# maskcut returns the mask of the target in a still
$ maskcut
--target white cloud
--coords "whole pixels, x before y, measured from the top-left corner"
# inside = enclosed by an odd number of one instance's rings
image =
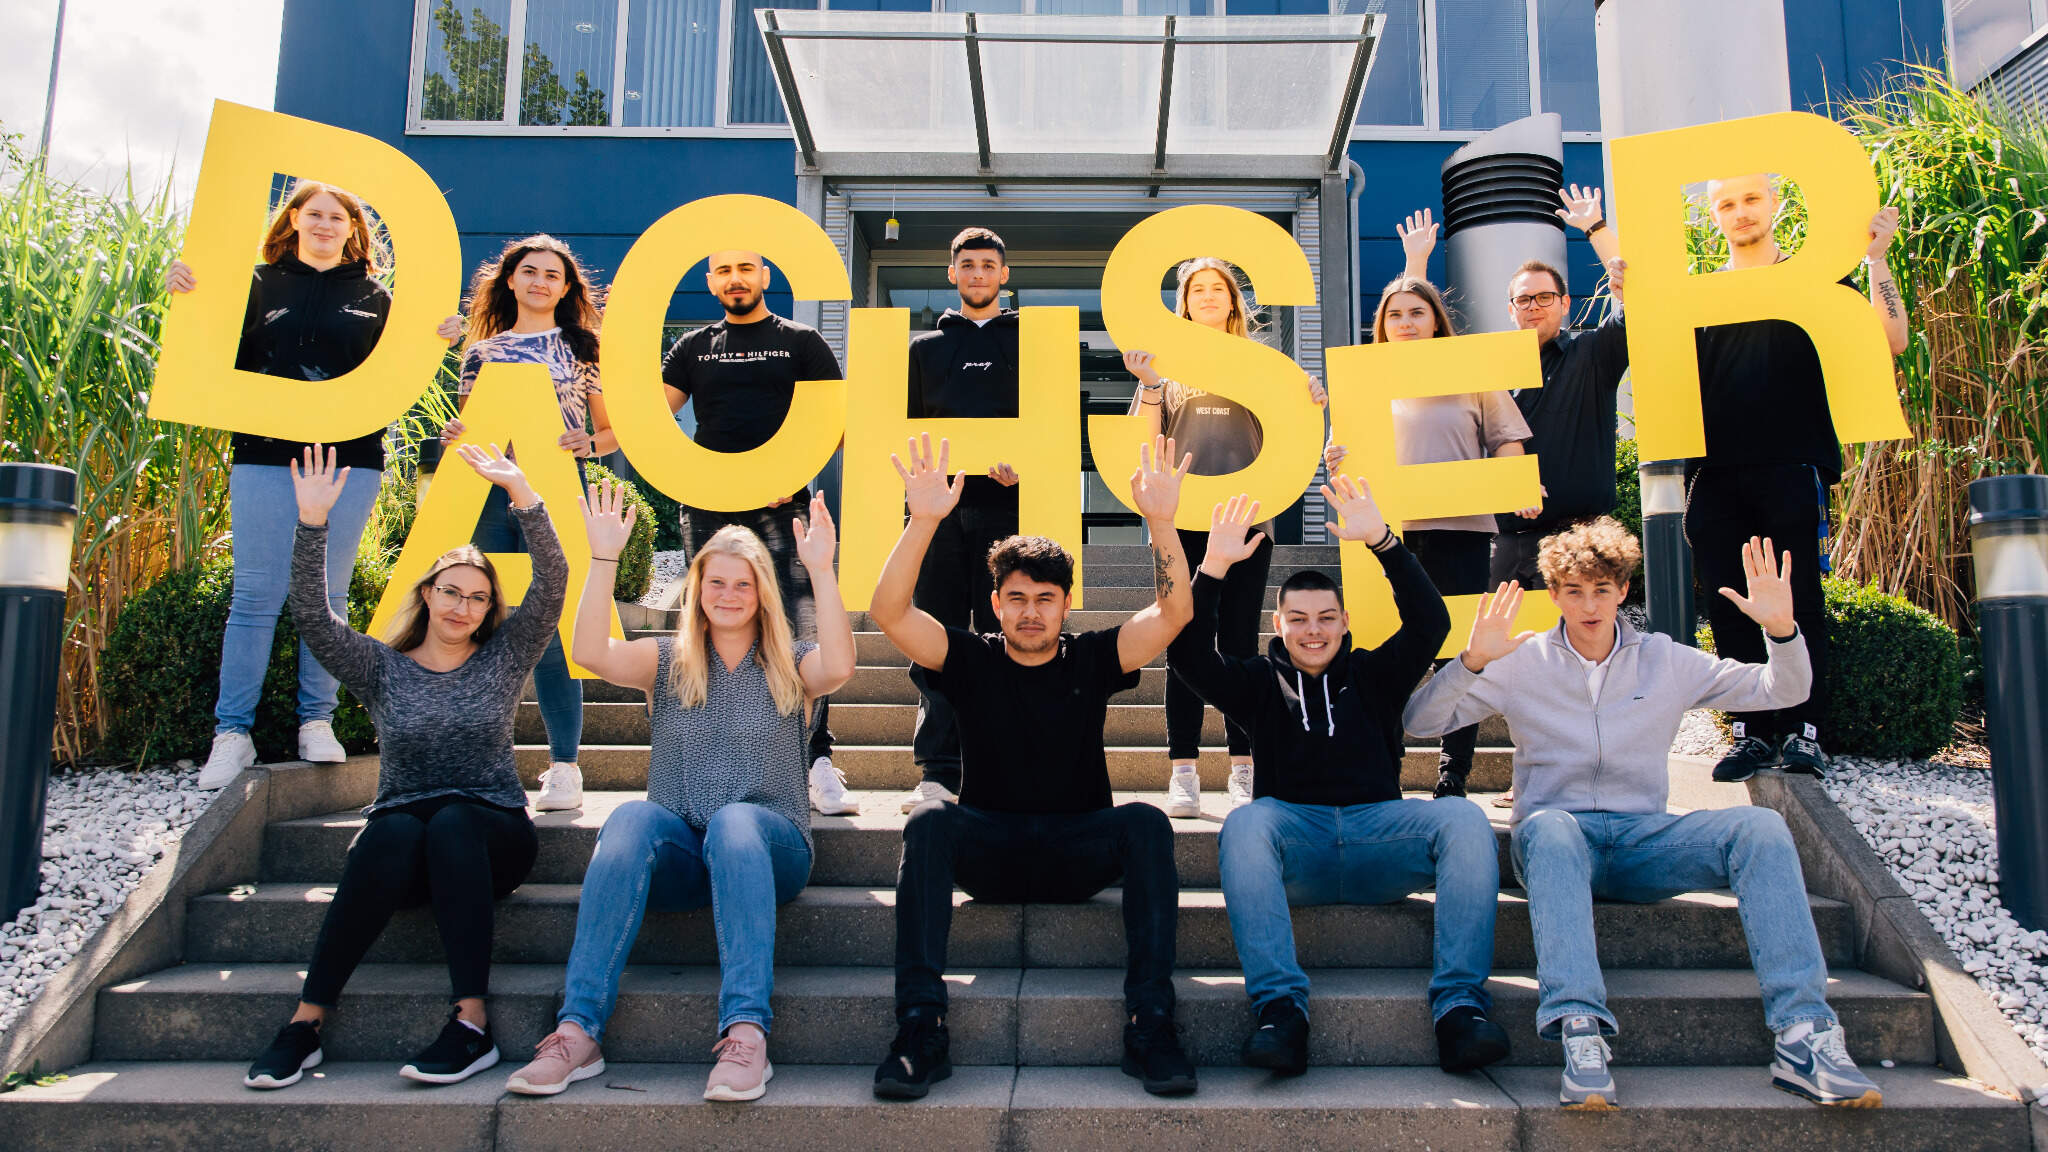
[[[105,188],[118,188],[131,173],[139,188],[155,188],[169,178],[180,201],[188,201],[196,178],[213,100],[222,99],[267,109],[273,104],[283,0],[69,0],[50,151],[54,173]],[[26,147],[33,150],[41,130],[58,0],[7,0],[0,4],[0,125],[26,138]]]

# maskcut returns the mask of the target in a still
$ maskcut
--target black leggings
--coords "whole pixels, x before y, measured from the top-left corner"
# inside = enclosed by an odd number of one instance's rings
[[[1223,655],[1247,659],[1259,655],[1258,640],[1273,547],[1270,534],[1250,557],[1231,566],[1225,577],[1218,613],[1216,647]],[[1204,708],[1202,699],[1177,676],[1172,675],[1170,658],[1164,698],[1169,759],[1195,759],[1199,755]],[[1189,572],[1193,573],[1205,556],[1209,532],[1178,530]],[[1226,718],[1225,728],[1229,753],[1234,757],[1250,755],[1251,747],[1245,729]]]
[[[325,917],[301,996],[305,1003],[333,1008],[346,982],[396,910],[431,903],[449,968],[453,1000],[487,996],[495,902],[516,889],[529,873],[537,856],[538,837],[526,810],[502,808],[456,794],[425,799],[374,812],[349,849],[342,878]]]
[[[1482,594],[1487,591],[1492,533],[1463,530],[1415,530],[1404,534],[1404,543],[1415,556],[1441,596]],[[1447,732],[1441,739],[1440,769],[1448,771],[1462,779],[1469,773],[1477,741],[1477,724]],[[1433,663],[1433,668],[1441,668],[1446,660]]]

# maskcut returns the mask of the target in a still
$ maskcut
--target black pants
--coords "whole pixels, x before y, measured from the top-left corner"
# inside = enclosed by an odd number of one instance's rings
[[[535,862],[539,841],[526,810],[503,808],[454,795],[426,799],[377,811],[351,844],[340,881],[321,928],[301,997],[305,1003],[334,1008],[347,980],[397,910],[430,903],[445,951],[453,1000],[488,996],[495,902],[522,884]]]
[[[1812,691],[1804,703],[1776,710],[1730,714],[1745,725],[1745,734],[1775,741],[1812,723],[1818,731],[1828,708],[1829,645],[1820,569],[1819,533],[1825,518],[1825,489],[1814,467],[1798,465],[1719,467],[1710,465],[1700,469],[1689,485],[1685,529],[1718,655],[1747,663],[1766,662],[1766,641],[1760,627],[1717,591],[1721,587],[1747,591],[1741,549],[1751,536],[1770,538],[1776,551],[1791,554],[1794,619],[1806,641],[1813,672]]]
[[[1441,596],[1472,595],[1486,592],[1493,533],[1459,530],[1416,530],[1403,534],[1404,543],[1415,556]],[[1461,779],[1469,774],[1477,741],[1477,725],[1472,725],[1446,733],[1441,739],[1440,770],[1452,772]],[[1436,661],[1432,668],[1440,668],[1446,661]]]
[[[1128,955],[1125,994],[1127,1012],[1173,1011],[1174,995],[1171,979],[1176,944],[1178,888],[1170,823],[1160,808],[1139,802],[1078,814],[1022,814],[990,811],[930,800],[914,810],[906,824],[897,888],[896,1002],[899,1018],[916,1007],[945,1009],[947,997],[943,979],[955,881],[973,898],[1001,904],[1083,902],[1123,879],[1122,910]]]
[[[913,603],[945,625],[985,633],[999,630],[991,606],[992,579],[986,561],[992,545],[1018,533],[1018,511],[1014,487],[992,497],[971,503],[964,499],[938,526],[922,564],[913,595]],[[925,669],[913,665],[909,674],[921,697],[913,737],[913,757],[923,776],[957,794],[962,784],[959,734],[952,704],[933,685]]]
[[[1231,566],[1224,581],[1218,615],[1216,647],[1224,655],[1242,658],[1258,656],[1258,640],[1273,547],[1270,536],[1262,542],[1252,556]],[[1169,759],[1193,759],[1199,756],[1204,704],[1195,691],[1171,673],[1171,662],[1164,692]],[[1178,532],[1191,574],[1206,555],[1207,532],[1182,530]],[[1251,748],[1246,730],[1226,718],[1225,728],[1229,753],[1234,757],[1249,755]]]
[[[1517,581],[1524,590],[1540,590],[1546,588],[1537,562],[1545,532],[1502,532],[1493,536],[1486,592],[1506,582]],[[1563,526],[1552,531],[1565,531]]]
[[[790,522],[799,517],[807,519],[811,493],[806,487],[781,506],[734,512],[725,512],[686,507],[681,508],[681,524],[685,555],[693,559],[700,547],[722,528],[733,524],[747,529],[760,538],[775,562],[782,603],[795,639],[816,641],[816,607],[808,572],[797,557]],[[816,702],[817,713],[810,733],[808,759],[831,756],[833,740],[828,725],[829,696]]]

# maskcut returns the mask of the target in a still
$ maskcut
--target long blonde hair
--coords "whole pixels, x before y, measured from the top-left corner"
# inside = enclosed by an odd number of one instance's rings
[[[1248,303],[1238,271],[1234,266],[1218,258],[1203,256],[1184,260],[1177,268],[1175,313],[1183,319],[1192,319],[1188,298],[1190,283],[1196,273],[1206,270],[1216,271],[1226,284],[1231,300],[1231,310],[1224,329],[1231,335],[1250,338],[1253,330]],[[1166,392],[1161,398],[1169,409],[1177,409],[1188,400],[1206,393],[1169,377]]]
[[[707,696],[710,650],[708,622],[702,607],[703,577],[709,559],[715,555],[733,556],[745,561],[753,572],[757,597],[755,658],[763,673],[779,713],[788,717],[805,707],[805,691],[794,657],[794,643],[790,623],[785,613],[772,557],[758,536],[742,526],[729,525],[718,530],[693,556],[688,574],[686,595],[672,653],[670,687],[683,708],[702,706]]]
[[[437,578],[449,568],[466,565],[478,568],[486,577],[491,597],[490,609],[476,626],[471,638],[480,646],[488,641],[507,615],[496,570],[486,555],[472,544],[465,544],[443,553],[430,567],[395,613],[382,638],[387,645],[400,652],[409,652],[424,643],[428,628],[426,597]]]

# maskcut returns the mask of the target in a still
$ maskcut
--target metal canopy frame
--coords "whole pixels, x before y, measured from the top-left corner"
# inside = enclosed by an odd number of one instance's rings
[[[1174,15],[1164,15],[1160,34],[982,31],[974,12],[965,13],[961,30],[799,29],[783,28],[776,10],[764,7],[755,14],[788,114],[803,169],[832,178],[986,179],[993,197],[995,181],[1083,178],[1154,183],[1190,179],[1250,179],[1315,180],[1341,169],[1385,15],[1360,13],[1357,33],[1185,34],[1177,31]],[[981,46],[991,43],[1159,45],[1162,63],[1156,132],[1150,155],[1030,153],[994,153],[991,148]],[[796,84],[786,44],[791,40],[951,42],[960,44],[964,53],[973,110],[976,153],[930,152],[821,152]],[[1326,149],[1320,155],[1277,155],[1169,154],[1168,137],[1176,47],[1199,44],[1353,44],[1335,124]]]

